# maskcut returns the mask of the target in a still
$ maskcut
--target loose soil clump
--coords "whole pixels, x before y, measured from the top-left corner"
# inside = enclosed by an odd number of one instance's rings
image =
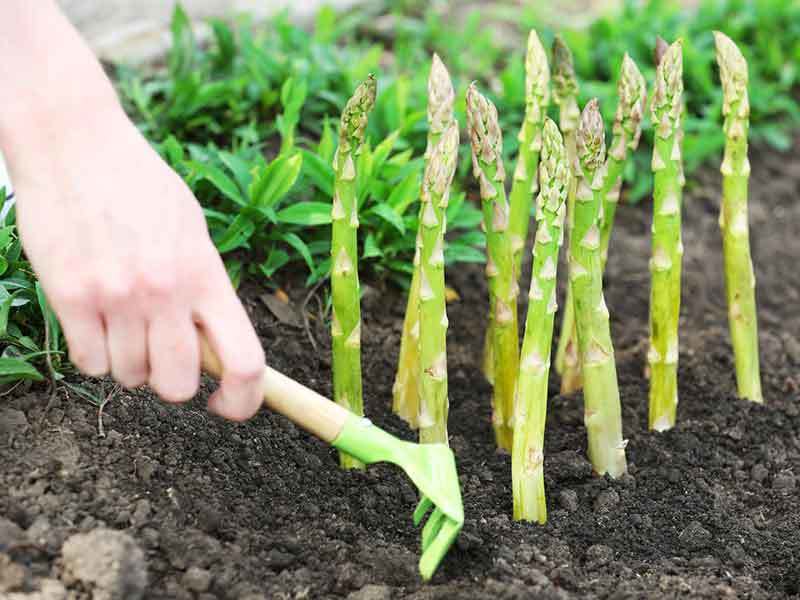
[[[737,400],[727,324],[718,216],[721,178],[713,169],[696,174],[687,191],[684,222],[685,252],[677,428],[662,434],[647,432],[647,382],[644,376],[648,310],[649,206],[621,207],[611,249],[605,287],[617,357],[630,473],[617,480],[594,477],[587,459],[581,395],[561,397],[553,374],[545,450],[549,519],[546,527],[513,522],[509,456],[496,452],[490,420],[490,390],[479,371],[487,305],[486,281],[480,266],[454,268],[447,280],[462,298],[449,306],[450,435],[458,461],[466,513],[464,532],[430,585],[422,585],[417,574],[419,533],[410,523],[417,492],[398,469],[380,465],[363,472],[341,472],[334,451],[267,410],[245,425],[230,424],[205,413],[202,396],[186,406],[164,405],[146,391],[118,393],[103,410],[105,437],[98,436],[96,407],[62,392],[48,409],[48,393],[40,387],[0,398],[0,599],[42,598],[211,599],[350,598],[354,600],[454,598],[788,598],[800,595],[800,522],[798,478],[800,474],[800,235],[800,157],[755,151],[751,187],[751,228],[758,297],[765,406]],[[364,297],[363,348],[366,411],[372,420],[404,438],[415,437],[389,410],[405,301],[397,290],[368,288]],[[258,297],[265,291],[251,286],[242,292],[273,366],[330,397],[330,344],[325,324],[312,319],[310,329],[277,320]],[[124,552],[127,568],[93,572],[107,557],[98,555],[96,565],[76,563],[75,546],[93,539]],[[299,304],[308,293],[298,287],[289,293]]]

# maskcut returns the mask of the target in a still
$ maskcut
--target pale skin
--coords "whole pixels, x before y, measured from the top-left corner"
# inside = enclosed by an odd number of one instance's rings
[[[71,361],[87,376],[111,375],[128,389],[147,384],[167,402],[186,402],[198,390],[200,372],[199,339],[203,334],[221,361],[221,388],[209,399],[209,410],[231,420],[246,420],[261,407],[264,352],[209,236],[201,208],[183,181],[166,165],[128,119],[98,61],[52,0],[4,0],[0,5],[0,73],[5,93],[0,106],[0,143],[15,189],[19,230],[25,251],[62,325]]]

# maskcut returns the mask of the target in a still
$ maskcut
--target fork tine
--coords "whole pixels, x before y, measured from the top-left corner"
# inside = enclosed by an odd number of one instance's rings
[[[430,546],[431,542],[435,539],[441,528],[443,520],[446,518],[443,512],[437,507],[427,520],[422,532],[422,544],[423,552]]]
[[[460,524],[456,523],[451,519],[446,517],[440,520],[440,527],[436,536],[430,543],[427,548],[423,550],[419,565],[420,571],[424,580],[429,580],[433,574],[458,535],[461,528]]]
[[[422,520],[429,509],[433,507],[433,503],[427,496],[422,496],[414,512],[413,517],[414,526],[418,526]]]

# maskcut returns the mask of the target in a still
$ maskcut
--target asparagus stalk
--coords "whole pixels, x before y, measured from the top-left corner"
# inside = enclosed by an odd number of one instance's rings
[[[725,152],[721,170],[723,177],[723,195],[720,222],[723,238],[724,262],[730,333],[734,350],[738,392],[741,397],[759,403],[763,402],[760,379],[755,281],[749,245],[748,204],[748,182],[750,170],[747,137],[749,125],[748,72],[747,63],[735,43],[722,33],[715,31],[716,53],[723,90],[724,131],[726,136]]]
[[[584,380],[585,422],[588,438],[588,454],[596,473],[618,477],[626,472],[625,443],[622,437],[621,408],[613,346],[610,334],[609,315],[603,294],[599,223],[602,209],[605,153],[604,128],[596,98],[587,104],[583,111],[577,135],[578,179],[573,229],[570,241],[570,280],[575,306],[578,345],[582,363]]]
[[[530,219],[532,200],[537,191],[539,156],[542,146],[542,132],[549,103],[550,72],[546,53],[535,30],[531,30],[529,35],[525,65],[526,69],[526,109],[523,124],[518,134],[519,150],[509,199],[511,208],[509,228],[514,256],[515,277],[519,280],[522,252],[526,243]]]
[[[514,519],[545,523],[547,518],[543,471],[543,453],[551,348],[555,313],[557,309],[556,292],[556,277],[559,249],[563,241],[566,210],[566,199],[571,175],[561,134],[553,121],[546,119],[543,130],[543,144],[540,171],[541,189],[537,199],[537,219],[539,223],[534,244],[531,282],[525,332],[520,359],[512,463]]]
[[[624,56],[618,86],[618,104],[612,131],[613,137],[606,164],[606,179],[604,185],[603,209],[601,223],[601,263],[604,271],[607,260],[609,243],[619,200],[623,174],[629,150],[636,151],[641,135],[641,125],[646,103],[646,83],[636,64],[626,52]]]
[[[420,267],[419,308],[420,338],[419,344],[420,400],[419,423],[421,443],[447,443],[448,390],[446,344],[446,334],[448,325],[445,296],[444,259],[444,236],[446,228],[446,208],[457,161],[459,138],[458,124],[454,120],[431,152],[422,185],[422,241]]]
[[[512,243],[515,279],[519,282],[522,253],[527,240],[532,200],[537,191],[539,155],[542,147],[542,130],[549,102],[550,72],[546,53],[535,30],[530,30],[525,63],[526,73],[526,110],[522,126],[518,134],[519,150],[509,199],[510,203],[510,218],[509,229]],[[490,316],[484,348],[484,371],[488,381],[493,381],[492,367],[493,357],[491,353],[492,343],[492,321]]]
[[[369,113],[375,103],[376,89],[375,79],[371,74],[357,89],[346,105],[341,117],[339,143],[333,162],[335,173],[334,194],[332,210],[332,255],[331,286],[333,310],[332,315],[332,328],[334,401],[358,415],[363,415],[360,344],[361,325],[357,243],[358,213],[356,182],[356,158],[363,141]],[[343,468],[363,468],[364,464],[351,456],[340,452],[340,463]]]
[[[682,187],[681,118],[683,110],[682,47],[679,39],[667,49],[657,67],[651,110],[655,133],[652,167],[654,174],[654,199],[652,235],[650,318],[650,348],[648,352],[648,362],[650,374],[649,412],[649,428],[660,431],[671,428],[675,422],[677,404],[678,324],[680,306],[682,254],[681,221]]]
[[[559,108],[559,124],[564,137],[568,160],[573,176],[567,199],[567,231],[571,240],[571,231],[574,224],[576,181],[574,174],[578,167],[576,153],[576,133],[580,115],[580,111],[577,103],[578,85],[574,70],[573,57],[570,49],[560,36],[556,36],[553,45],[553,93],[554,99]],[[563,376],[561,390],[565,395],[581,388],[581,377],[578,350],[576,340],[574,304],[571,287],[568,288],[556,357],[556,371]]]
[[[491,312],[493,317],[493,356],[494,360],[493,423],[497,446],[510,452],[512,448],[513,434],[514,400],[519,357],[517,321],[517,304],[518,288],[513,271],[513,252],[509,230],[509,207],[504,186],[505,172],[502,157],[502,135],[495,106],[478,92],[474,82],[467,91],[467,117],[472,149],[473,173],[479,182],[488,252],[486,272],[489,283]]]
[[[425,207],[423,203],[420,210],[420,223],[414,259],[414,269],[407,304],[402,335],[398,368],[393,388],[393,411],[402,418],[413,428],[418,428],[419,404],[419,349],[420,331],[419,327],[420,287],[420,255],[422,239],[422,211]],[[429,128],[426,153],[426,169],[430,164],[430,154],[444,133],[455,121],[453,107],[455,94],[448,71],[438,56],[434,54],[428,82],[428,118]]]

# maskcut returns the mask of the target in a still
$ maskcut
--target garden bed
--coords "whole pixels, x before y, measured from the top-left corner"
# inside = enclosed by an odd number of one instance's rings
[[[800,154],[796,140],[793,154],[752,151],[751,226],[758,290],[765,406],[737,400],[725,308],[718,215],[720,179],[715,169],[700,170],[690,181],[684,215],[684,300],[681,324],[678,426],[667,434],[647,432],[647,383],[643,376],[647,333],[650,218],[648,203],[620,209],[605,283],[616,347],[630,474],[617,481],[594,477],[586,456],[581,396],[561,397],[553,374],[545,452],[549,518],[546,527],[512,522],[510,457],[496,453],[490,421],[489,389],[479,370],[487,303],[485,279],[480,265],[458,266],[447,277],[462,299],[449,305],[450,433],[460,472],[467,518],[462,535],[430,585],[421,585],[417,572],[419,533],[410,523],[416,492],[398,469],[378,465],[361,474],[339,471],[335,452],[267,410],[243,426],[226,423],[205,413],[202,398],[184,407],[164,405],[146,391],[117,393],[104,409],[105,438],[98,437],[96,407],[61,391],[46,413],[48,395],[43,386],[0,398],[0,592],[11,576],[24,577],[32,591],[41,577],[62,578],[79,599],[91,587],[64,575],[70,564],[62,555],[62,543],[71,535],[105,526],[129,533],[145,554],[125,553],[128,562],[146,562],[149,580],[145,598],[403,598],[739,597],[744,598],[790,598],[800,593],[800,492],[795,479],[800,476],[800,237]],[[367,416],[395,434],[413,437],[389,407],[406,298],[395,288],[370,287],[365,294],[363,352]],[[316,353],[303,326],[280,323],[259,298],[266,291],[250,284],[242,292],[260,333],[270,364],[326,395],[331,393],[329,342],[325,324],[311,320]],[[308,291],[286,286],[295,305],[300,306]],[[113,587],[136,575],[134,564],[119,573]]]

